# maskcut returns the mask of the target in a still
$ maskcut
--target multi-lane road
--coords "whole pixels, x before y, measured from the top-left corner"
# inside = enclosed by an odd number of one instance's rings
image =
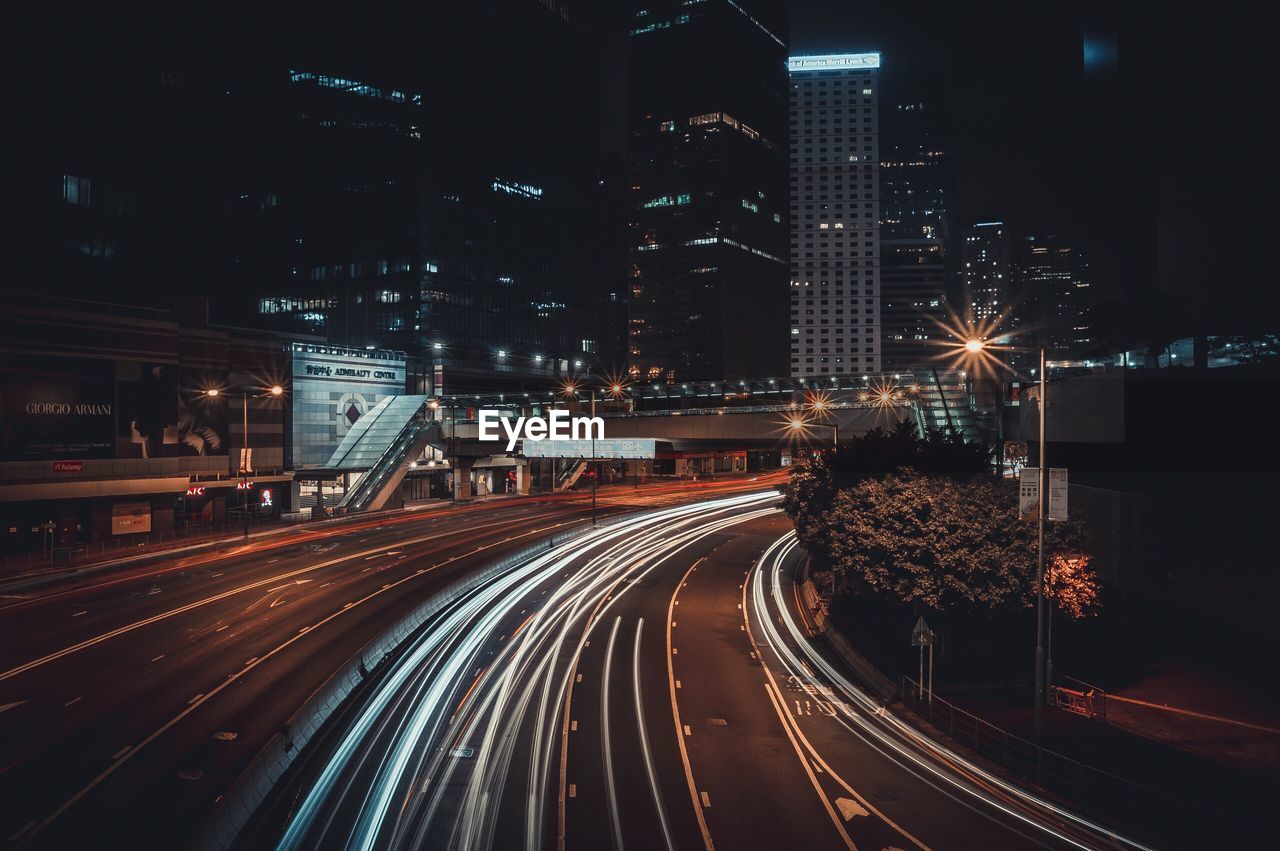
[[[620,520],[520,563],[440,612],[308,748],[241,836],[242,847],[454,848],[1078,848],[1142,846],[1017,787],[921,734],[864,694],[807,635],[791,583],[799,551],[773,493],[730,496]]]
[[[249,544],[132,563],[43,591],[0,589],[0,839],[20,847],[173,847],[188,839],[251,759],[332,672],[426,597],[490,563],[541,538],[590,522],[590,500],[574,496],[519,500],[347,521],[301,532],[255,538]],[[735,491],[758,490],[768,482],[740,479],[696,485],[601,489],[600,518]]]

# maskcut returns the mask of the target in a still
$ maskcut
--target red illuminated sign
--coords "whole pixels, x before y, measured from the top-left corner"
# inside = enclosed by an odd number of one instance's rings
[[[205,494],[207,488],[200,486],[189,487],[186,492],[186,496],[201,496]]]
[[[53,464],[53,472],[82,472],[84,467],[83,461],[55,461]]]

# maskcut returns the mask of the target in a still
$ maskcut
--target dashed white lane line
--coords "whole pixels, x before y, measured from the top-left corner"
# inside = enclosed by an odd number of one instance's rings
[[[703,790],[700,794],[702,805],[705,808],[709,808],[711,805],[709,795],[707,791]]]
[[[114,754],[112,758],[113,760],[117,760],[129,752],[132,746],[125,746]]]

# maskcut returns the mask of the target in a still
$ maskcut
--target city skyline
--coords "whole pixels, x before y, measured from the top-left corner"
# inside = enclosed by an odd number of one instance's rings
[[[829,0],[497,0],[344,9],[42,8],[14,13],[10,207],[0,344],[0,845],[16,849],[720,849],[1188,849],[1265,847],[1280,779],[1280,699],[1270,671],[1280,456],[1256,451],[1280,377],[1280,289],[1269,284],[1266,29],[1222,10],[1140,9],[1104,4],[852,4]]]

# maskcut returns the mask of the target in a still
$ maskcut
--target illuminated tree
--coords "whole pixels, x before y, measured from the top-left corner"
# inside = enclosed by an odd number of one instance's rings
[[[1089,566],[1090,558],[1086,555],[1055,555],[1047,564],[1045,577],[1046,595],[1056,608],[1075,620],[1098,613],[1098,605],[1099,584],[1096,576]]]
[[[989,478],[965,481],[921,476],[908,470],[880,479],[870,479],[838,493],[821,519],[837,582],[844,590],[939,611],[963,609],[1004,610],[1030,607],[1034,603],[1037,556],[1036,526],[1018,517],[1016,488]],[[1083,535],[1078,523],[1050,523],[1046,531],[1047,550],[1078,552]],[[1071,578],[1061,574],[1064,585],[1071,584],[1071,601],[1084,604],[1086,589],[1097,590],[1085,562]]]

